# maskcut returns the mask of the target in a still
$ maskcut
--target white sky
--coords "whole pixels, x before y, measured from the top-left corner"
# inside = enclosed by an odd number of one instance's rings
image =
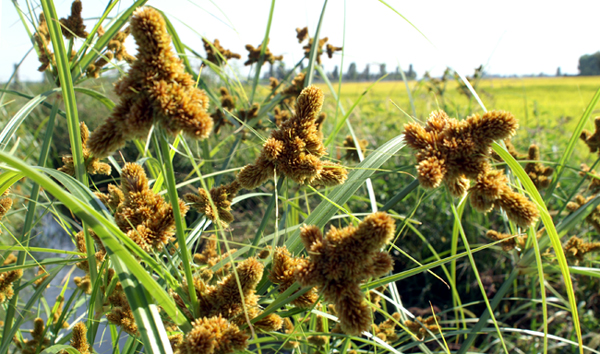
[[[361,72],[367,63],[386,63],[388,71],[393,71],[399,63],[405,71],[411,62],[419,77],[427,70],[438,76],[448,65],[469,76],[478,65],[484,64],[488,73],[501,75],[554,74],[560,65],[563,73],[576,74],[579,56],[600,50],[598,23],[600,0],[572,0],[567,2],[532,0],[512,0],[496,1],[454,0],[410,1],[388,0],[388,4],[398,11],[427,36],[433,45],[405,20],[378,1],[354,0],[330,0],[327,7],[320,35],[329,37],[329,43],[341,47],[344,35],[344,16],[346,23],[344,70],[354,61]],[[175,25],[183,42],[201,54],[205,55],[200,34],[211,40],[218,38],[223,46],[242,55],[243,60],[235,61],[241,66],[247,53],[243,46],[248,43],[258,45],[264,36],[271,1],[257,0],[225,0],[221,1],[179,0],[150,0],[148,4],[163,10]],[[296,63],[304,54],[295,37],[295,28],[308,26],[312,37],[316,28],[323,5],[322,1],[309,0],[303,1],[280,0],[276,2],[269,49],[276,55],[283,54],[288,68]],[[7,80],[12,72],[13,64],[19,62],[32,46],[10,0],[0,0],[0,82]],[[95,23],[94,17],[102,13],[107,1],[97,0],[83,0],[83,15],[90,30]],[[38,65],[36,55],[32,52],[20,71],[21,80],[39,80],[43,75],[36,71]],[[55,0],[59,17],[66,17],[70,11],[71,0]],[[336,54],[333,59],[322,57],[327,72],[341,63],[341,54]],[[116,7],[122,10],[132,4],[133,0],[124,0]],[[25,0],[16,0],[22,8],[27,8]],[[378,66],[373,66],[370,73],[378,72]]]

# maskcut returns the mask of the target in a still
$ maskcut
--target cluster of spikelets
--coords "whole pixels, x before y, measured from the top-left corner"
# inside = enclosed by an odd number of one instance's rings
[[[418,178],[424,188],[437,188],[443,181],[453,196],[461,197],[469,190],[471,205],[480,212],[488,212],[495,208],[503,208],[509,219],[522,227],[529,227],[538,219],[539,213],[535,205],[524,196],[513,191],[508,184],[508,179],[501,171],[492,169],[489,160],[492,143],[496,140],[508,138],[514,134],[518,126],[517,121],[512,114],[502,111],[490,111],[481,116],[477,114],[461,121],[448,117],[444,111],[433,111],[424,127],[416,123],[405,124],[404,136],[407,143],[412,149],[416,150]],[[469,189],[469,180],[476,181]]]
[[[554,169],[543,165],[539,162],[540,158],[540,154],[538,145],[533,144],[529,147],[528,156],[528,160],[535,161],[527,163],[525,167],[525,171],[529,176],[536,187],[539,190],[548,188],[551,182],[550,176],[554,173]]]
[[[440,327],[435,323],[441,319],[436,316],[431,316],[424,319],[420,316],[417,316],[414,321],[410,320],[405,320],[404,324],[409,330],[412,333],[420,340],[422,340],[426,337],[432,333],[434,334],[440,332]]]
[[[292,257],[286,247],[277,247],[273,255],[271,271],[269,275],[269,280],[278,287],[279,292],[282,293],[292,286],[296,282],[295,275],[296,270],[306,261],[303,257]],[[317,301],[318,297],[317,290],[313,287],[307,292],[294,299],[291,303],[293,305],[302,308],[309,308]]]
[[[317,287],[325,300],[335,305],[335,309],[339,318],[339,327],[342,332],[352,335],[357,335],[369,329],[372,322],[372,311],[365,300],[365,296],[360,288],[360,283],[367,279],[384,275],[392,269],[393,262],[388,253],[379,250],[393,239],[395,228],[395,222],[388,214],[379,212],[368,216],[356,227],[350,226],[340,229],[332,226],[324,237],[318,226],[306,226],[301,229],[300,237],[310,258],[300,258],[294,274],[296,281],[304,287]]]
[[[88,66],[86,70],[88,77],[98,78],[103,67],[107,65],[111,60],[115,59],[119,61],[125,60],[127,63],[131,64],[136,58],[128,53],[125,46],[125,41],[130,33],[130,27],[126,27],[125,29],[116,33],[109,41],[103,54],[93,63]],[[101,26],[98,30],[98,36],[100,37],[104,36],[104,30]]]
[[[263,49],[263,44],[261,44],[255,48],[252,44],[247,44],[245,47],[248,52],[248,58],[244,65],[246,66],[251,65],[255,63],[258,63],[261,57],[261,52]],[[268,47],[269,41],[268,39],[267,41],[263,59],[263,65],[267,63],[274,64],[275,61],[283,61],[283,55],[276,56],[272,53]]]
[[[211,114],[214,124],[214,133],[217,134],[220,132],[221,128],[227,125],[232,125],[232,123],[226,118],[224,110],[231,112],[235,109],[235,99],[229,92],[226,87],[221,87],[219,91],[220,91],[220,100],[221,108],[217,107],[214,113]]]
[[[589,177],[590,181],[590,182],[587,188],[592,194],[597,194],[600,190],[600,176],[586,164],[581,164],[580,169],[581,167],[581,171],[579,172],[579,176],[584,177]]]
[[[294,116],[282,123],[280,127],[272,132],[270,138],[264,143],[263,148],[255,163],[244,167],[237,176],[238,180],[243,188],[250,189],[256,188],[268,180],[274,178],[276,172],[284,175],[296,182],[302,184],[308,184],[314,186],[335,186],[344,182],[347,177],[347,170],[335,163],[320,160],[327,152],[322,142],[322,137],[316,124],[318,116],[323,104],[323,95],[321,90],[315,86],[309,86],[303,90],[297,100]]]
[[[583,261],[586,254],[592,252],[596,252],[600,250],[600,242],[586,242],[582,239],[576,236],[572,236],[563,247],[565,253],[569,258],[574,259],[576,265]]]
[[[8,196],[9,190],[7,189],[0,197],[0,219],[1,221],[11,208],[13,204],[13,199]],[[2,229],[0,227],[0,234],[2,233]]]
[[[585,219],[589,224],[593,226],[596,232],[600,233],[600,206],[598,206],[592,210]],[[587,198],[581,195],[577,195],[574,201],[569,202],[566,207],[569,211],[573,212],[577,210],[583,206],[596,196],[591,196]]]
[[[83,22],[82,14],[82,2],[79,0],[74,0],[71,6],[71,13],[69,17],[60,19],[61,28],[63,36],[67,39],[71,39],[74,37],[86,37],[89,35],[85,30],[86,27]]]
[[[527,235],[522,236],[520,235],[515,236],[508,234],[500,233],[493,230],[489,230],[486,235],[490,239],[494,241],[502,241],[500,244],[503,250],[507,252],[512,250],[518,247],[520,250],[524,249],[527,238]]]
[[[241,55],[233,52],[229,50],[222,47],[218,39],[215,39],[213,43],[212,43],[204,38],[202,39],[207,56],[206,60],[216,65],[222,65],[226,64],[228,59],[240,59]]]
[[[51,67],[56,67],[55,57],[54,53],[50,50],[49,46],[51,42],[51,40],[47,22],[43,13],[40,13],[38,25],[34,34],[33,37],[38,49],[38,60],[40,64],[38,71],[42,72],[46,70]]]
[[[599,151],[600,145],[600,117],[596,117],[594,121],[595,126],[595,130],[593,133],[589,131],[584,129],[581,134],[580,137],[585,143],[589,148],[591,153]]]
[[[89,131],[85,123],[81,121],[80,126],[80,132],[82,144],[82,153],[87,173],[93,175],[97,174],[110,175],[111,171],[111,166],[105,163],[103,163],[96,157],[91,156],[90,150],[87,146],[89,135]],[[65,156],[61,159],[64,165],[58,169],[58,170],[75,177],[75,170],[74,161],[72,156]]]
[[[138,47],[137,59],[132,63],[127,76],[122,77],[115,85],[115,92],[121,99],[107,120],[91,134],[89,148],[93,155],[100,158],[105,157],[124,145],[127,140],[146,137],[154,123],[158,123],[168,134],[175,135],[182,131],[187,135],[196,138],[206,138],[213,127],[213,122],[206,111],[208,107],[208,98],[203,90],[197,89],[193,77],[185,72],[182,62],[171,50],[171,38],[167,32],[165,21],[157,10],[147,7],[135,10],[130,22],[131,31]]]
[[[134,317],[132,309],[128,301],[120,281],[117,281],[113,289],[104,289],[107,294],[107,299],[106,310],[109,310],[106,315],[107,321],[121,327],[123,331],[131,335],[135,336],[139,335],[139,329]],[[115,271],[112,268],[108,270],[107,276],[108,284],[110,284],[115,275]]]
[[[200,274],[200,278],[206,281],[210,281],[215,276],[220,278],[229,273],[231,267],[231,263],[227,262],[215,272],[210,269],[223,260],[228,259],[238,249],[231,249],[227,252],[223,252],[219,255],[217,251],[218,243],[216,236],[212,236],[205,240],[204,243],[202,252],[194,254],[193,259],[194,263],[201,266],[206,266],[201,269]]]
[[[24,337],[22,341],[17,338],[17,336],[13,337],[13,341],[19,351],[23,354],[32,354],[41,352],[50,346],[50,339],[45,337],[46,330],[44,320],[38,317],[34,319],[33,324],[33,329],[28,331],[31,335],[31,339],[25,339]]]
[[[399,339],[399,335],[396,331],[396,327],[399,323],[401,317],[400,313],[397,312],[392,314],[392,318],[389,318],[377,325],[372,323],[372,333],[376,335],[380,339],[391,344]]]
[[[7,300],[9,300],[14,296],[13,283],[22,277],[23,273],[22,269],[13,270],[7,271],[3,271],[0,267],[0,304],[4,303]],[[17,257],[10,253],[3,262],[3,266],[8,266],[17,262]]]
[[[351,135],[347,135],[343,143],[343,147],[345,148],[346,152],[344,159],[350,161],[360,162],[359,154],[357,150],[357,146],[354,140]],[[369,143],[364,139],[359,139],[358,142],[358,146],[363,156]]]
[[[309,28],[305,27],[301,29],[297,28],[296,30],[298,42],[301,43],[307,39],[308,39],[307,44],[303,46],[305,58],[310,58],[310,52],[314,42],[314,39],[309,37],[308,30]],[[319,39],[315,49],[317,50],[316,57],[317,64],[321,64],[321,56],[324,52],[323,46],[327,43],[328,39],[327,36],[323,38]],[[329,58],[333,57],[334,52],[341,51],[344,49],[341,47],[336,47],[330,44],[327,44],[325,50]]]
[[[214,222],[219,221],[221,225],[226,226],[232,222],[233,222],[234,218],[231,212],[231,204],[233,199],[242,187],[237,180],[231,183],[212,188],[210,192],[202,188],[198,188],[198,194],[189,193],[184,195],[184,200],[189,203],[189,206],[195,209],[200,213],[204,214],[207,218]]]
[[[83,259],[87,259],[76,264],[77,267],[83,270],[87,274],[83,277],[74,277],[74,284],[86,294],[91,294],[92,287],[90,275],[90,266],[86,255],[79,257]],[[107,251],[98,237],[92,230],[88,231],[89,236],[93,239],[97,249],[95,256],[95,264],[97,270],[106,257]],[[87,249],[84,231],[80,231],[75,236],[75,242],[77,250],[81,253],[87,254]]]
[[[142,166],[134,163],[126,163],[122,170],[120,188],[109,185],[109,194],[95,193],[103,203],[110,209],[114,211],[114,218],[117,225],[126,235],[147,252],[155,251],[160,252],[174,234],[175,224],[172,204],[165,202],[163,197],[153,192],[149,187],[147,177]],[[179,206],[182,216],[186,214],[188,208],[183,201],[178,200]]]

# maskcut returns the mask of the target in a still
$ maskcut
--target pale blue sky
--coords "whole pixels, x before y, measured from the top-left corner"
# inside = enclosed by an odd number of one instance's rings
[[[354,0],[330,0],[327,6],[321,35],[329,37],[329,43],[341,46],[343,41],[345,12],[346,25],[344,69],[353,61],[361,72],[367,63],[386,63],[389,72],[399,64],[406,69],[411,62],[420,77],[427,70],[439,75],[448,64],[466,75],[470,75],[475,67],[486,63],[488,73],[505,75],[546,73],[553,75],[560,65],[563,73],[576,74],[579,55],[600,51],[597,16],[600,6],[599,0],[574,0],[566,2],[530,0],[474,1],[461,0],[409,1],[389,0],[388,4],[403,15],[431,41],[433,45],[412,26],[382,3],[376,1]],[[245,43],[259,44],[265,33],[270,1],[227,0],[221,1],[178,0],[151,0],[147,3],[166,12],[178,30],[183,41],[204,56],[200,34],[210,39],[219,38],[224,46],[246,57]],[[323,5],[322,1],[300,1],[280,0],[276,2],[269,47],[274,54],[282,54],[289,67],[301,58],[303,52],[295,37],[295,28],[308,26],[311,34],[315,31]],[[14,66],[32,46],[10,0],[1,0],[0,31],[0,82],[7,80]],[[83,15],[89,30],[95,22],[93,18],[101,13],[107,2],[103,0],[83,0]],[[37,72],[37,59],[34,51],[26,61],[21,72],[21,78],[39,80],[42,74]],[[66,17],[69,12],[71,0],[55,0],[59,17]],[[342,60],[338,53],[333,59],[323,58],[326,69],[330,70]],[[133,0],[124,0],[116,7],[122,10],[129,6]],[[17,0],[20,6],[27,8],[25,0]],[[242,66],[244,59],[238,62],[242,73],[246,73]],[[132,40],[130,51],[135,52]],[[370,72],[379,70],[374,65]]]

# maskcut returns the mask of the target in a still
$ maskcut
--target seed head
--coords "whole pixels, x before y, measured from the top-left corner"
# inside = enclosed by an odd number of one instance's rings
[[[594,121],[596,131],[592,133],[592,132],[584,129],[579,137],[587,144],[589,148],[592,153],[597,151],[600,147],[600,117],[596,117]]]
[[[218,39],[214,39],[214,43],[212,43],[203,38],[204,47],[207,54],[206,60],[215,64],[216,65],[222,65],[226,64],[227,60],[232,59],[241,59],[241,55],[234,53],[229,50],[222,47]]]
[[[213,221],[219,220],[222,225],[226,226],[231,223],[234,219],[231,213],[231,202],[241,188],[239,182],[235,181],[232,183],[213,188],[208,192],[202,188],[198,188],[198,194],[191,194],[191,193],[184,195],[184,200],[189,203],[191,207],[197,210],[208,218]],[[211,199],[213,204],[210,203]]]
[[[97,157],[92,157],[89,149],[87,146],[89,135],[89,130],[84,122],[80,122],[80,132],[82,144],[82,152],[87,173],[93,175],[97,174],[110,175],[111,171],[111,166],[105,163],[101,163]],[[75,177],[75,170],[74,161],[72,156],[65,156],[61,159],[64,165],[58,169],[60,171]]]
[[[262,43],[256,48],[248,43],[245,47],[248,52],[248,58],[244,65],[246,66],[251,65],[255,63],[258,63],[261,55],[262,47]],[[276,56],[270,51],[268,47],[267,47],[264,54],[263,65],[267,63],[274,64],[275,61],[283,61],[283,55]],[[269,42],[267,39],[267,46]]]
[[[67,39],[71,39],[75,36],[76,37],[86,37],[89,35],[85,30],[86,27],[83,22],[83,19],[81,14],[82,10],[82,3],[80,0],[76,0],[72,2],[71,11],[71,15],[67,18],[62,18],[60,19],[62,34]]]

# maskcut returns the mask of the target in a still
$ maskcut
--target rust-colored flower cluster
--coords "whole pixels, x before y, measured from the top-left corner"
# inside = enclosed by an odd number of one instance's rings
[[[263,44],[260,44],[256,49],[253,45],[247,44],[245,47],[248,52],[248,58],[244,65],[246,66],[251,65],[255,63],[258,63],[260,58]],[[263,65],[267,63],[274,64],[275,61],[283,61],[283,55],[276,56],[272,53],[268,47],[267,47],[264,54]],[[268,39],[267,46],[268,46],[269,41]]]
[[[503,251],[507,252],[512,250],[518,247],[523,250],[527,239],[527,235],[513,237],[513,235],[501,233],[493,230],[489,230],[486,235],[490,240],[498,241],[502,240],[501,244]]]
[[[279,286],[278,290],[281,293],[285,291],[296,282],[295,272],[299,265],[303,264],[306,261],[304,257],[292,257],[286,247],[277,247],[273,256],[271,271],[268,276],[272,283]],[[309,308],[317,301],[318,295],[315,288],[311,288],[308,292],[300,296],[291,302],[292,305],[303,308]]]
[[[38,317],[33,322],[33,329],[28,332],[31,334],[32,339],[23,339],[23,341],[18,340],[17,336],[13,337],[13,341],[22,354],[29,354],[40,353],[44,350],[50,346],[50,339],[44,336],[45,332],[45,324],[43,319]]]
[[[122,170],[120,188],[123,195],[123,199],[116,209],[114,217],[117,225],[126,235],[148,253],[152,250],[160,252],[174,233],[175,223],[172,205],[166,202],[163,197],[153,192],[148,185],[148,180],[142,166],[132,163],[126,163]],[[178,200],[182,217],[186,214],[188,208],[182,200]]]
[[[356,227],[350,226],[340,229],[332,226],[324,237],[319,228],[315,226],[306,226],[301,229],[300,237],[310,257],[298,265],[295,275],[297,280],[302,286],[319,287],[323,294],[325,300],[335,304],[335,309],[338,315],[341,330],[347,334],[356,335],[363,331],[368,330],[372,322],[372,312],[365,300],[365,296],[360,288],[360,283],[366,279],[383,275],[392,269],[393,262],[388,253],[380,251],[382,247],[390,242],[395,232],[395,222],[387,213],[379,212],[368,216]]]
[[[319,159],[326,154],[326,150],[319,135],[316,121],[323,104],[323,95],[321,90],[315,86],[310,86],[303,90],[298,98],[294,117],[284,122],[279,129],[273,131],[270,138],[265,142],[261,153],[254,164],[245,166],[238,175],[238,180],[243,188],[250,189],[256,188],[268,180],[274,178],[275,171],[288,177],[300,184],[309,184],[313,186],[335,186],[344,182],[347,177],[347,170],[336,163],[323,161]]]
[[[87,328],[83,322],[78,322],[80,323],[75,324],[72,330],[72,336],[70,344],[74,348],[79,351],[80,354],[90,354],[90,346],[87,340]]]
[[[233,52],[229,50],[222,47],[218,39],[215,39],[213,43],[203,38],[202,39],[207,56],[206,60],[217,65],[222,65],[226,64],[227,60],[232,59],[241,59],[241,55]]]
[[[208,282],[214,275],[221,277],[229,273],[231,267],[231,263],[227,262],[213,274],[213,272],[210,268],[214,266],[221,261],[229,258],[231,254],[235,253],[238,249],[231,249],[227,252],[222,252],[220,256],[217,252],[217,240],[216,236],[212,236],[205,240],[204,243],[202,252],[194,254],[193,259],[194,263],[200,265],[206,265],[207,267],[201,270],[200,278],[206,282]]]
[[[74,0],[71,7],[71,13],[69,17],[60,19],[62,34],[67,39],[71,39],[74,37],[86,37],[89,35],[85,30],[86,26],[84,25],[82,15],[81,16],[82,8],[82,2],[79,0]]]
[[[399,323],[401,317],[400,313],[397,312],[392,314],[392,318],[389,318],[382,322],[378,325],[373,324],[372,326],[373,332],[377,337],[386,342],[391,343],[395,342],[399,339],[399,335],[396,331],[396,327]]]
[[[191,207],[195,209],[200,213],[204,214],[206,217],[214,222],[218,220],[224,227],[233,222],[234,218],[231,212],[231,202],[241,188],[239,181],[233,181],[232,183],[212,188],[209,192],[202,188],[198,188],[198,194],[189,193],[184,195],[184,200],[189,203]]]
[[[510,219],[522,227],[528,227],[537,220],[539,213],[535,205],[524,196],[515,192],[509,187],[507,177],[500,171],[492,170],[489,161],[491,146],[494,140],[504,139],[514,134],[518,125],[513,115],[503,111],[493,111],[480,115],[476,114],[462,121],[450,118],[442,111],[433,111],[430,116],[425,127],[415,123],[406,124],[404,133],[407,144],[416,151],[418,178],[424,188],[437,188],[443,181],[453,196],[460,197],[469,190],[471,203],[478,211],[488,212],[495,208],[503,208]],[[469,180],[475,180],[475,185],[469,189]]]
[[[591,168],[585,164],[581,164],[580,169],[581,167],[581,171],[579,172],[579,176],[584,177],[589,177],[590,181],[590,183],[588,187],[588,190],[593,194],[600,192],[600,178],[594,170],[591,170]]]
[[[12,298],[14,294],[13,283],[22,277],[23,273],[23,269],[20,269],[8,271],[0,271],[0,304]],[[11,253],[6,258],[3,263],[3,266],[7,266],[16,262],[18,258]]]
[[[106,317],[109,322],[121,327],[125,332],[136,337],[139,333],[139,329],[137,325],[130,305],[128,301],[120,281],[117,282],[111,294],[107,294],[108,298],[108,302],[111,306],[110,312],[106,314]],[[110,268],[107,275],[109,285],[114,276],[116,276],[114,269]]]
[[[589,224],[593,226],[596,232],[600,233],[600,206],[599,204],[585,219]],[[586,198],[581,195],[577,195],[574,201],[569,202],[566,207],[569,211],[573,212],[577,210],[594,198],[596,196],[591,196],[586,199]]]
[[[41,64],[37,71],[43,72],[52,66],[54,67],[56,65],[54,53],[49,49],[49,47],[51,40],[46,20],[44,14],[40,12],[39,19],[39,23],[36,31],[33,36],[38,48],[38,60]]]
[[[208,98],[204,91],[196,88],[192,76],[186,73],[181,62],[171,50],[171,37],[168,35],[165,22],[158,11],[152,8],[146,7],[136,10],[131,20],[131,31],[138,46],[138,57],[131,65],[127,76],[122,77],[115,85],[115,91],[121,99],[108,119],[92,133],[89,143],[90,150],[98,159],[107,156],[130,140],[147,136],[154,122],[158,123],[168,134],[175,135],[182,131],[189,136],[202,139],[207,137],[214,123],[206,111],[208,107]]]
[[[572,236],[563,247],[565,252],[567,256],[575,260],[575,264],[578,265],[584,258],[587,253],[598,251],[600,250],[600,242],[586,242],[582,239],[575,236]]]
[[[193,329],[184,336],[181,341],[175,345],[176,350],[175,354],[226,354],[244,350],[248,345],[247,340],[249,337],[247,333],[240,331],[237,325],[230,322],[221,316],[206,317],[196,320],[192,323]]]
[[[110,175],[111,171],[111,166],[105,163],[100,162],[97,157],[92,157],[89,149],[87,146],[89,135],[89,130],[84,122],[80,122],[80,132],[82,144],[82,152],[87,173],[93,175],[97,174]],[[75,177],[75,170],[74,161],[72,156],[63,156],[62,161],[64,165],[58,169],[60,171]]]
[[[215,112],[211,114],[211,118],[213,119],[214,123],[214,131],[216,135],[220,132],[221,128],[227,125],[233,125],[225,116],[224,110],[231,112],[235,109],[235,99],[229,92],[226,87],[220,87],[220,93],[221,97],[220,100],[221,104],[221,108],[216,108]]]
[[[600,117],[596,117],[594,121],[595,127],[595,132],[591,132],[584,129],[579,137],[587,144],[589,148],[591,153],[599,151],[600,145]]]
[[[298,28],[296,29],[298,42],[301,43],[308,38],[308,43],[303,46],[305,58],[310,58],[310,52],[314,42],[314,39],[309,37],[308,32],[308,28],[306,27],[302,29]],[[328,41],[328,37],[324,37],[319,40],[316,47],[317,52],[316,57],[317,64],[321,64],[321,56],[324,52],[323,47]],[[344,49],[341,47],[336,47],[328,43],[326,47],[326,52],[329,58],[332,58],[334,52],[341,51]]]
[[[12,206],[13,204],[13,199],[8,196],[9,190],[7,189],[0,197],[0,221],[6,215]],[[2,233],[2,229],[0,229],[0,234]]]
[[[429,332],[436,334],[440,331],[440,327],[436,324],[436,320],[438,321],[441,319],[437,316],[431,316],[424,319],[419,315],[414,321],[410,320],[405,320],[404,324],[412,333],[416,335],[419,340],[422,340],[429,335]]]
[[[263,264],[254,258],[248,258],[237,265],[235,271],[239,280],[239,287],[234,272],[228,275],[215,285],[211,285],[199,278],[194,278],[194,286],[199,303],[200,311],[200,318],[209,318],[217,316],[221,316],[234,324],[240,326],[247,323],[246,316],[251,320],[262,313],[258,306],[258,297],[255,293],[255,289],[262,276],[264,268]],[[254,327],[260,329],[268,331],[278,330],[282,325],[282,320],[277,314],[271,314],[253,324]]]
[[[535,186],[539,189],[547,189],[551,182],[550,176],[554,173],[554,169],[543,165],[539,162],[530,162],[526,164],[524,171],[528,174]],[[529,148],[528,155],[528,160],[536,161],[540,161],[540,156],[539,147],[533,143]]]
[[[350,161],[360,162],[359,155],[354,140],[351,135],[348,135],[344,141],[343,146],[346,151],[344,158],[345,160]],[[357,143],[364,157],[364,153],[368,145],[368,141],[364,139],[360,139]]]
[[[136,58],[128,53],[125,46],[125,39],[129,36],[131,29],[130,27],[126,27],[125,29],[116,33],[113,38],[110,39],[107,45],[107,50],[93,63],[88,66],[86,70],[88,77],[98,78],[103,67],[111,61],[111,60],[116,59],[120,61],[123,60],[130,64],[134,62]],[[104,35],[104,30],[99,28],[98,34],[100,37]]]

